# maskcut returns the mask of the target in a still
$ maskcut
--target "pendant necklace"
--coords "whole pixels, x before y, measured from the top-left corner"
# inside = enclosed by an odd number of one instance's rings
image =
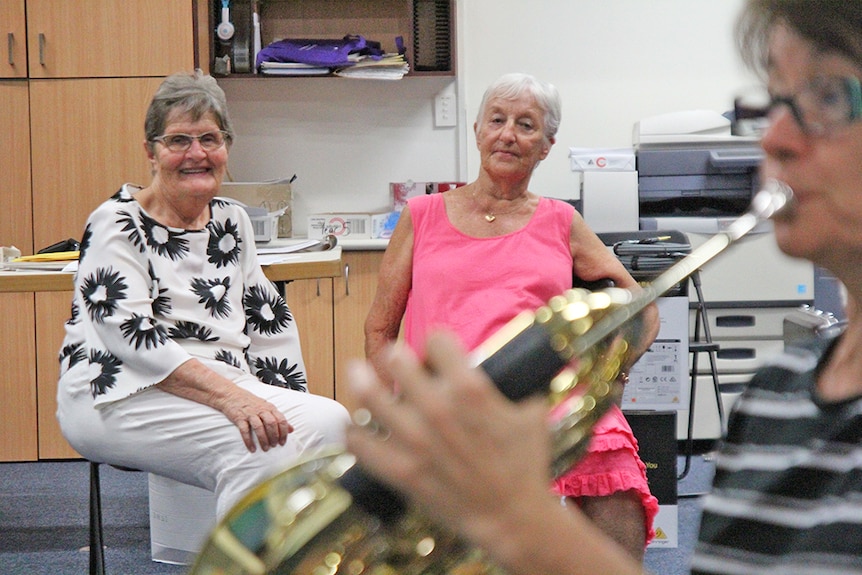
[[[492,212],[486,212],[483,216],[486,222],[493,223],[497,218],[497,216],[501,216],[506,215],[513,213],[522,207],[530,199],[525,193],[524,198],[525,201],[521,203],[515,207],[507,211],[494,213]],[[474,202],[477,206],[479,203],[476,198],[476,193],[474,190],[473,197]]]

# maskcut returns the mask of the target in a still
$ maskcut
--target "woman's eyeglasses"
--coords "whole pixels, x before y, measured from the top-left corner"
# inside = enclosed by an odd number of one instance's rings
[[[807,83],[795,95],[786,95],[770,93],[765,88],[749,92],[734,101],[735,122],[734,133],[738,135],[761,135],[769,125],[770,112],[780,106],[787,106],[796,121],[805,133],[818,136],[827,135],[858,120],[862,115],[862,87],[858,78],[850,76],[817,76]]]
[[[198,141],[200,145],[205,151],[209,152],[217,150],[224,146],[230,137],[228,133],[222,130],[209,132],[198,135],[182,134],[183,133],[167,134],[153,138],[152,141],[161,143],[171,151],[177,153],[189,150],[194,140]]]

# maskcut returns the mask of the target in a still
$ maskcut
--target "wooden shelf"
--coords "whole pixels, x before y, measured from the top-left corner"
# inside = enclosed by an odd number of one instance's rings
[[[366,40],[378,42],[386,52],[397,52],[396,36],[403,39],[410,68],[407,78],[416,76],[455,75],[455,47],[454,0],[368,0],[360,2],[353,0],[269,0],[259,2],[262,47],[283,38],[339,39],[349,34],[364,36]],[[234,0],[231,4],[231,19],[236,29],[236,34],[229,44],[220,41],[213,32],[221,19],[221,1],[210,0],[211,68],[213,75],[245,77],[271,77],[252,73],[254,64],[250,59],[252,9],[250,0]],[[230,55],[233,69],[229,74],[218,74],[214,59]],[[281,78],[294,78],[291,76],[270,76]],[[331,74],[317,77],[337,77]]]

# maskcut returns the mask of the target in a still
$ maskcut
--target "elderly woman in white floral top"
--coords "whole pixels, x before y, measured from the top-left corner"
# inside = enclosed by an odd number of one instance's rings
[[[264,275],[257,259],[251,222],[241,206],[217,197],[226,168],[233,135],[224,94],[213,78],[197,73],[169,76],[155,94],[145,118],[145,149],[154,175],[148,187],[127,184],[91,214],[84,230],[71,315],[62,349],[57,414],[64,436],[80,454],[91,460],[137,468],[214,491],[218,501],[217,515],[222,516],[249,489],[290,465],[308,451],[342,442],[348,412],[333,400],[309,394],[297,327],[284,299]]]

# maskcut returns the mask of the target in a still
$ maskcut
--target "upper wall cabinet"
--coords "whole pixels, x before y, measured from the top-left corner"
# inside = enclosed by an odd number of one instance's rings
[[[0,61],[0,78],[23,78],[27,76],[27,70],[26,21],[24,0],[0,0],[0,32],[3,36],[2,40],[3,52],[2,61]]]
[[[191,3],[174,0],[149,0],[145,2],[131,2],[127,0],[26,0],[27,40],[30,78],[127,77],[150,77],[165,76],[175,72],[192,69],[194,65],[194,11]]]
[[[226,72],[224,62],[229,57],[231,69],[226,73],[241,74],[252,74],[254,69],[255,3],[260,11],[257,15],[262,48],[279,39],[340,39],[347,35],[360,35],[371,41],[379,42],[386,52],[398,53],[397,37],[401,39],[410,68],[408,76],[429,75],[455,75],[455,43],[454,0],[258,0],[231,0],[228,4],[228,20],[233,29],[233,35],[227,40],[220,39],[216,29],[226,19],[222,0],[210,0],[212,69],[214,74]]]

